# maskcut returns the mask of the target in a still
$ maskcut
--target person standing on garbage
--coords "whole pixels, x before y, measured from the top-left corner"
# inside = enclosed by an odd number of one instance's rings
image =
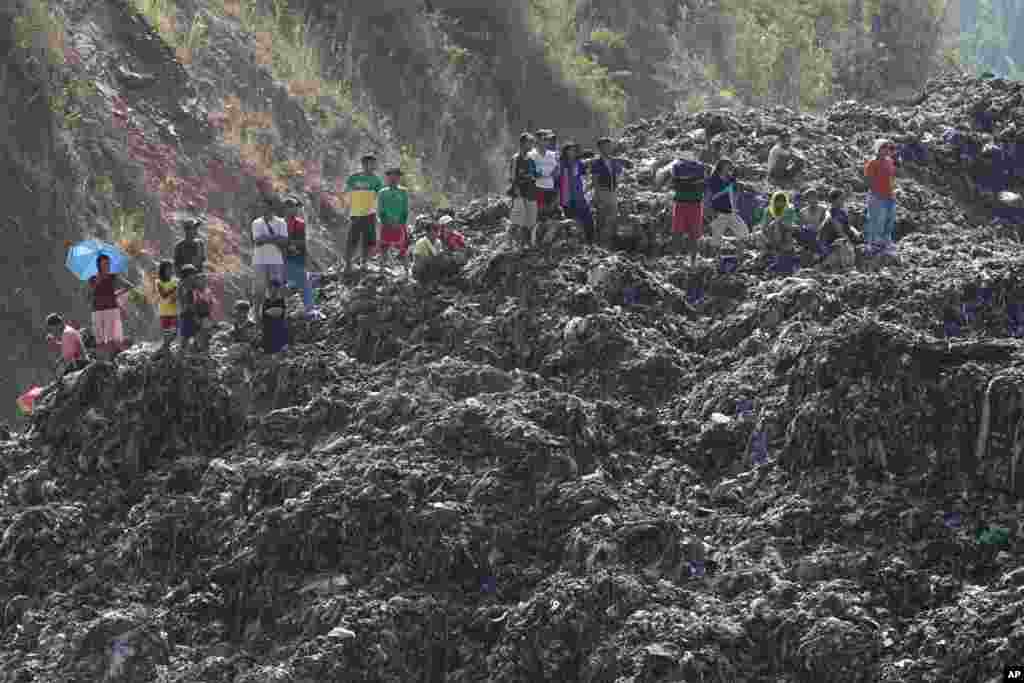
[[[61,352],[56,364],[56,373],[58,378],[84,368],[88,361],[86,355],[83,341],[79,332],[64,321],[63,317],[56,313],[52,313],[46,318],[47,340],[50,348]]]
[[[582,227],[586,243],[593,244],[595,240],[595,226],[593,216],[583,186],[583,178],[588,172],[588,165],[580,156],[580,148],[577,143],[570,141],[562,147],[560,158],[555,173],[559,196],[559,202],[567,218],[573,219]]]
[[[312,283],[307,270],[307,238],[306,223],[302,215],[302,202],[297,196],[289,195],[283,202],[287,226],[288,241],[286,247],[286,273],[289,286],[301,290],[305,316],[310,320],[319,319],[319,314],[315,307],[314,302]]]
[[[380,240],[381,256],[383,260],[389,259],[392,250],[397,251],[400,259],[405,261],[408,251],[409,194],[407,190],[399,185],[402,175],[402,170],[396,167],[387,170],[385,174],[385,186],[378,195],[378,203],[377,212],[380,222]]]
[[[805,162],[803,158],[794,153],[791,147],[791,137],[789,132],[781,132],[778,137],[776,144],[770,149],[767,165],[769,178],[776,182],[782,183],[790,181],[802,172]]]
[[[735,213],[736,201],[736,180],[733,174],[735,167],[731,160],[723,158],[719,160],[706,182],[706,190],[705,201],[710,204],[711,222],[711,242],[716,248],[720,246],[723,237],[726,232],[731,232],[736,238],[746,239],[749,235],[748,225]]]
[[[887,139],[876,140],[874,148],[874,158],[865,163],[864,173],[870,185],[865,226],[865,239],[868,244],[885,246],[893,243],[896,212],[894,189],[897,166],[894,156],[896,151],[895,145]]]
[[[206,255],[206,249],[205,242],[198,237],[198,231],[202,221],[196,218],[188,218],[181,223],[184,231],[184,238],[175,245],[174,252],[174,265],[175,275],[180,279],[181,271],[185,264],[192,263],[200,272],[205,267]]]
[[[209,333],[209,318],[212,305],[212,296],[207,283],[205,274],[200,272],[191,264],[186,264],[182,271],[182,278],[178,286],[178,301],[179,331],[181,339],[179,353],[183,354],[191,346],[200,351],[207,349]]]
[[[155,286],[158,304],[158,311],[163,342],[161,350],[166,350],[177,335],[179,323],[178,315],[177,292],[180,280],[175,275],[174,263],[165,260],[159,264],[157,280]],[[193,265],[189,263],[185,265]]]
[[[821,224],[818,234],[818,240],[823,257],[823,262],[826,267],[842,270],[852,267],[855,263],[854,243],[860,239],[860,233],[850,225],[849,217],[844,207],[845,195],[841,189],[833,189],[829,195],[830,205]]]
[[[92,320],[98,355],[108,359],[117,354],[122,348],[124,341],[123,327],[119,297],[136,286],[129,282],[119,274],[110,272],[111,258],[105,254],[101,254],[96,258],[97,274],[89,278],[90,296],[92,304]]]
[[[531,155],[532,136],[525,132],[520,135],[518,153],[513,156],[509,164],[510,182],[509,196],[513,199],[510,217],[514,239],[520,243],[536,240],[537,208],[536,196],[537,190],[537,179],[541,175]]]
[[[598,239],[601,243],[609,246],[614,242],[616,235],[619,209],[617,192],[620,178],[624,169],[633,169],[633,163],[627,160],[612,157],[612,139],[603,136],[597,142],[599,156],[589,162],[589,171],[594,187],[593,197],[597,218],[596,222],[597,226]]]
[[[545,130],[540,133],[537,139],[535,148],[531,151],[530,156],[537,168],[538,173],[536,194],[538,209],[538,219],[542,221],[557,218],[558,196],[555,186],[555,174],[558,163],[558,153],[554,146],[557,141],[553,131]]]
[[[265,299],[268,285],[271,280],[285,281],[287,277],[284,254],[289,242],[288,225],[283,219],[277,216],[274,198],[268,197],[264,200],[265,204],[263,215],[253,221],[251,229],[254,247],[252,264],[254,272],[252,300],[254,304],[254,314],[259,318],[262,314],[262,306]]]
[[[344,273],[350,273],[354,253],[358,247],[360,255],[360,270],[365,268],[370,252],[376,243],[377,217],[377,204],[378,194],[383,187],[383,182],[376,174],[376,156],[370,152],[362,156],[362,172],[351,175],[347,180],[346,187],[350,212],[350,225],[344,250],[345,258]]]
[[[705,180],[705,167],[701,162],[684,159],[678,159],[659,170],[655,178],[655,187],[661,187],[667,178],[671,178],[673,193],[672,233],[675,252],[679,254],[682,250],[681,241],[686,238],[691,268],[696,264],[699,240],[703,237]]]

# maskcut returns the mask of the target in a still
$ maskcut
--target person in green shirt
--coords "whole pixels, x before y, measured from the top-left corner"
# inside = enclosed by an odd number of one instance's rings
[[[408,238],[409,198],[407,190],[398,184],[403,174],[398,167],[387,170],[385,176],[386,186],[379,193],[377,199],[377,215],[380,222],[380,247],[382,260],[387,260],[392,249],[397,250],[400,259],[405,260],[408,252]]]
[[[361,256],[361,269],[365,267],[369,253],[376,243],[377,208],[377,194],[383,187],[383,181],[375,174],[377,160],[374,154],[365,154],[362,158],[362,172],[351,175],[346,181],[346,190],[350,212],[350,225],[344,251],[345,257],[345,273],[350,272],[354,252],[358,246]]]
[[[801,223],[800,215],[790,203],[788,197],[785,192],[778,191],[773,194],[762,223],[759,243],[763,248],[776,254],[793,254],[795,250],[795,238],[800,229]]]

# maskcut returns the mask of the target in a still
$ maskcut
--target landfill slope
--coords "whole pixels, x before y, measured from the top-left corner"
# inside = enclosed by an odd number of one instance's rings
[[[1024,122],[1021,83],[949,79],[930,82],[914,107],[882,108],[843,102],[819,118],[780,110],[669,116],[630,125],[617,143],[635,165],[623,184],[624,223],[652,234],[647,255],[583,246],[574,232],[526,252],[509,243],[502,228],[506,200],[486,197],[458,209],[474,255],[457,282],[425,288],[395,273],[371,271],[360,281],[324,274],[318,292],[325,323],[290,318],[293,342],[286,354],[268,359],[218,331],[209,357],[162,357],[140,344],[112,364],[94,364],[40,398],[30,429],[0,443],[0,681],[312,682],[317,681],[855,682],[998,681],[1024,650],[1024,570],[1021,560],[1024,345],[1009,332],[1008,313],[1018,301],[1022,251],[1013,194],[992,195],[989,141],[1011,151]],[[650,187],[651,169],[718,133],[738,165],[741,191],[767,193],[764,164],[776,130],[791,129],[813,184],[864,192],[860,166],[872,139],[884,134],[904,144],[896,253],[858,256],[858,269],[839,274],[808,265],[791,275],[773,273],[768,255],[748,252],[731,274],[709,257],[688,273],[684,257],[664,254],[668,196]],[[1020,192],[1020,166],[1008,167],[1003,192]],[[861,193],[849,204],[854,225],[864,221]]]

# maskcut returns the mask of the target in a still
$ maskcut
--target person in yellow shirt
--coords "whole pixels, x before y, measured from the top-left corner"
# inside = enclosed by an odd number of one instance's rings
[[[179,281],[174,275],[174,263],[168,260],[164,260],[159,263],[158,277],[156,284],[158,307],[158,311],[163,339],[163,349],[167,349],[177,335],[178,327],[178,317],[177,294]]]
[[[376,157],[372,154],[365,154],[362,158],[362,172],[351,175],[346,181],[346,190],[350,212],[350,225],[344,251],[345,257],[345,273],[350,272],[354,251],[358,246],[361,256],[361,269],[365,267],[371,248],[376,244],[376,233],[378,194],[384,185],[380,177],[376,175]]]

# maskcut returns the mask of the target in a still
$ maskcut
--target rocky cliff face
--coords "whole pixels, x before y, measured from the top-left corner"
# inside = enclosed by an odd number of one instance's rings
[[[1020,366],[1021,163],[992,164],[995,148],[1018,160],[1024,116],[1022,83],[949,79],[931,82],[914,108],[839,104],[821,118],[775,110],[659,117],[629,125],[618,144],[637,164],[624,183],[623,224],[644,237],[645,254],[611,253],[557,232],[541,250],[524,251],[508,243],[501,225],[508,208],[499,197],[458,206],[474,255],[456,282],[424,288],[396,272],[372,271],[358,283],[325,273],[319,290],[326,323],[289,318],[294,341],[287,354],[266,358],[221,329],[209,357],[168,358],[141,344],[111,364],[94,364],[43,395],[29,430],[0,444],[1,681],[646,681],[996,681],[1024,643]],[[745,213],[768,191],[764,165],[774,132],[785,126],[808,161],[805,184],[848,190],[853,224],[863,223],[861,161],[871,139],[886,134],[904,145],[897,248],[891,255],[859,252],[856,270],[829,273],[810,263],[790,274],[755,249],[728,273],[709,257],[692,270],[666,250],[667,197],[650,186],[650,170],[717,134],[738,164]]]

